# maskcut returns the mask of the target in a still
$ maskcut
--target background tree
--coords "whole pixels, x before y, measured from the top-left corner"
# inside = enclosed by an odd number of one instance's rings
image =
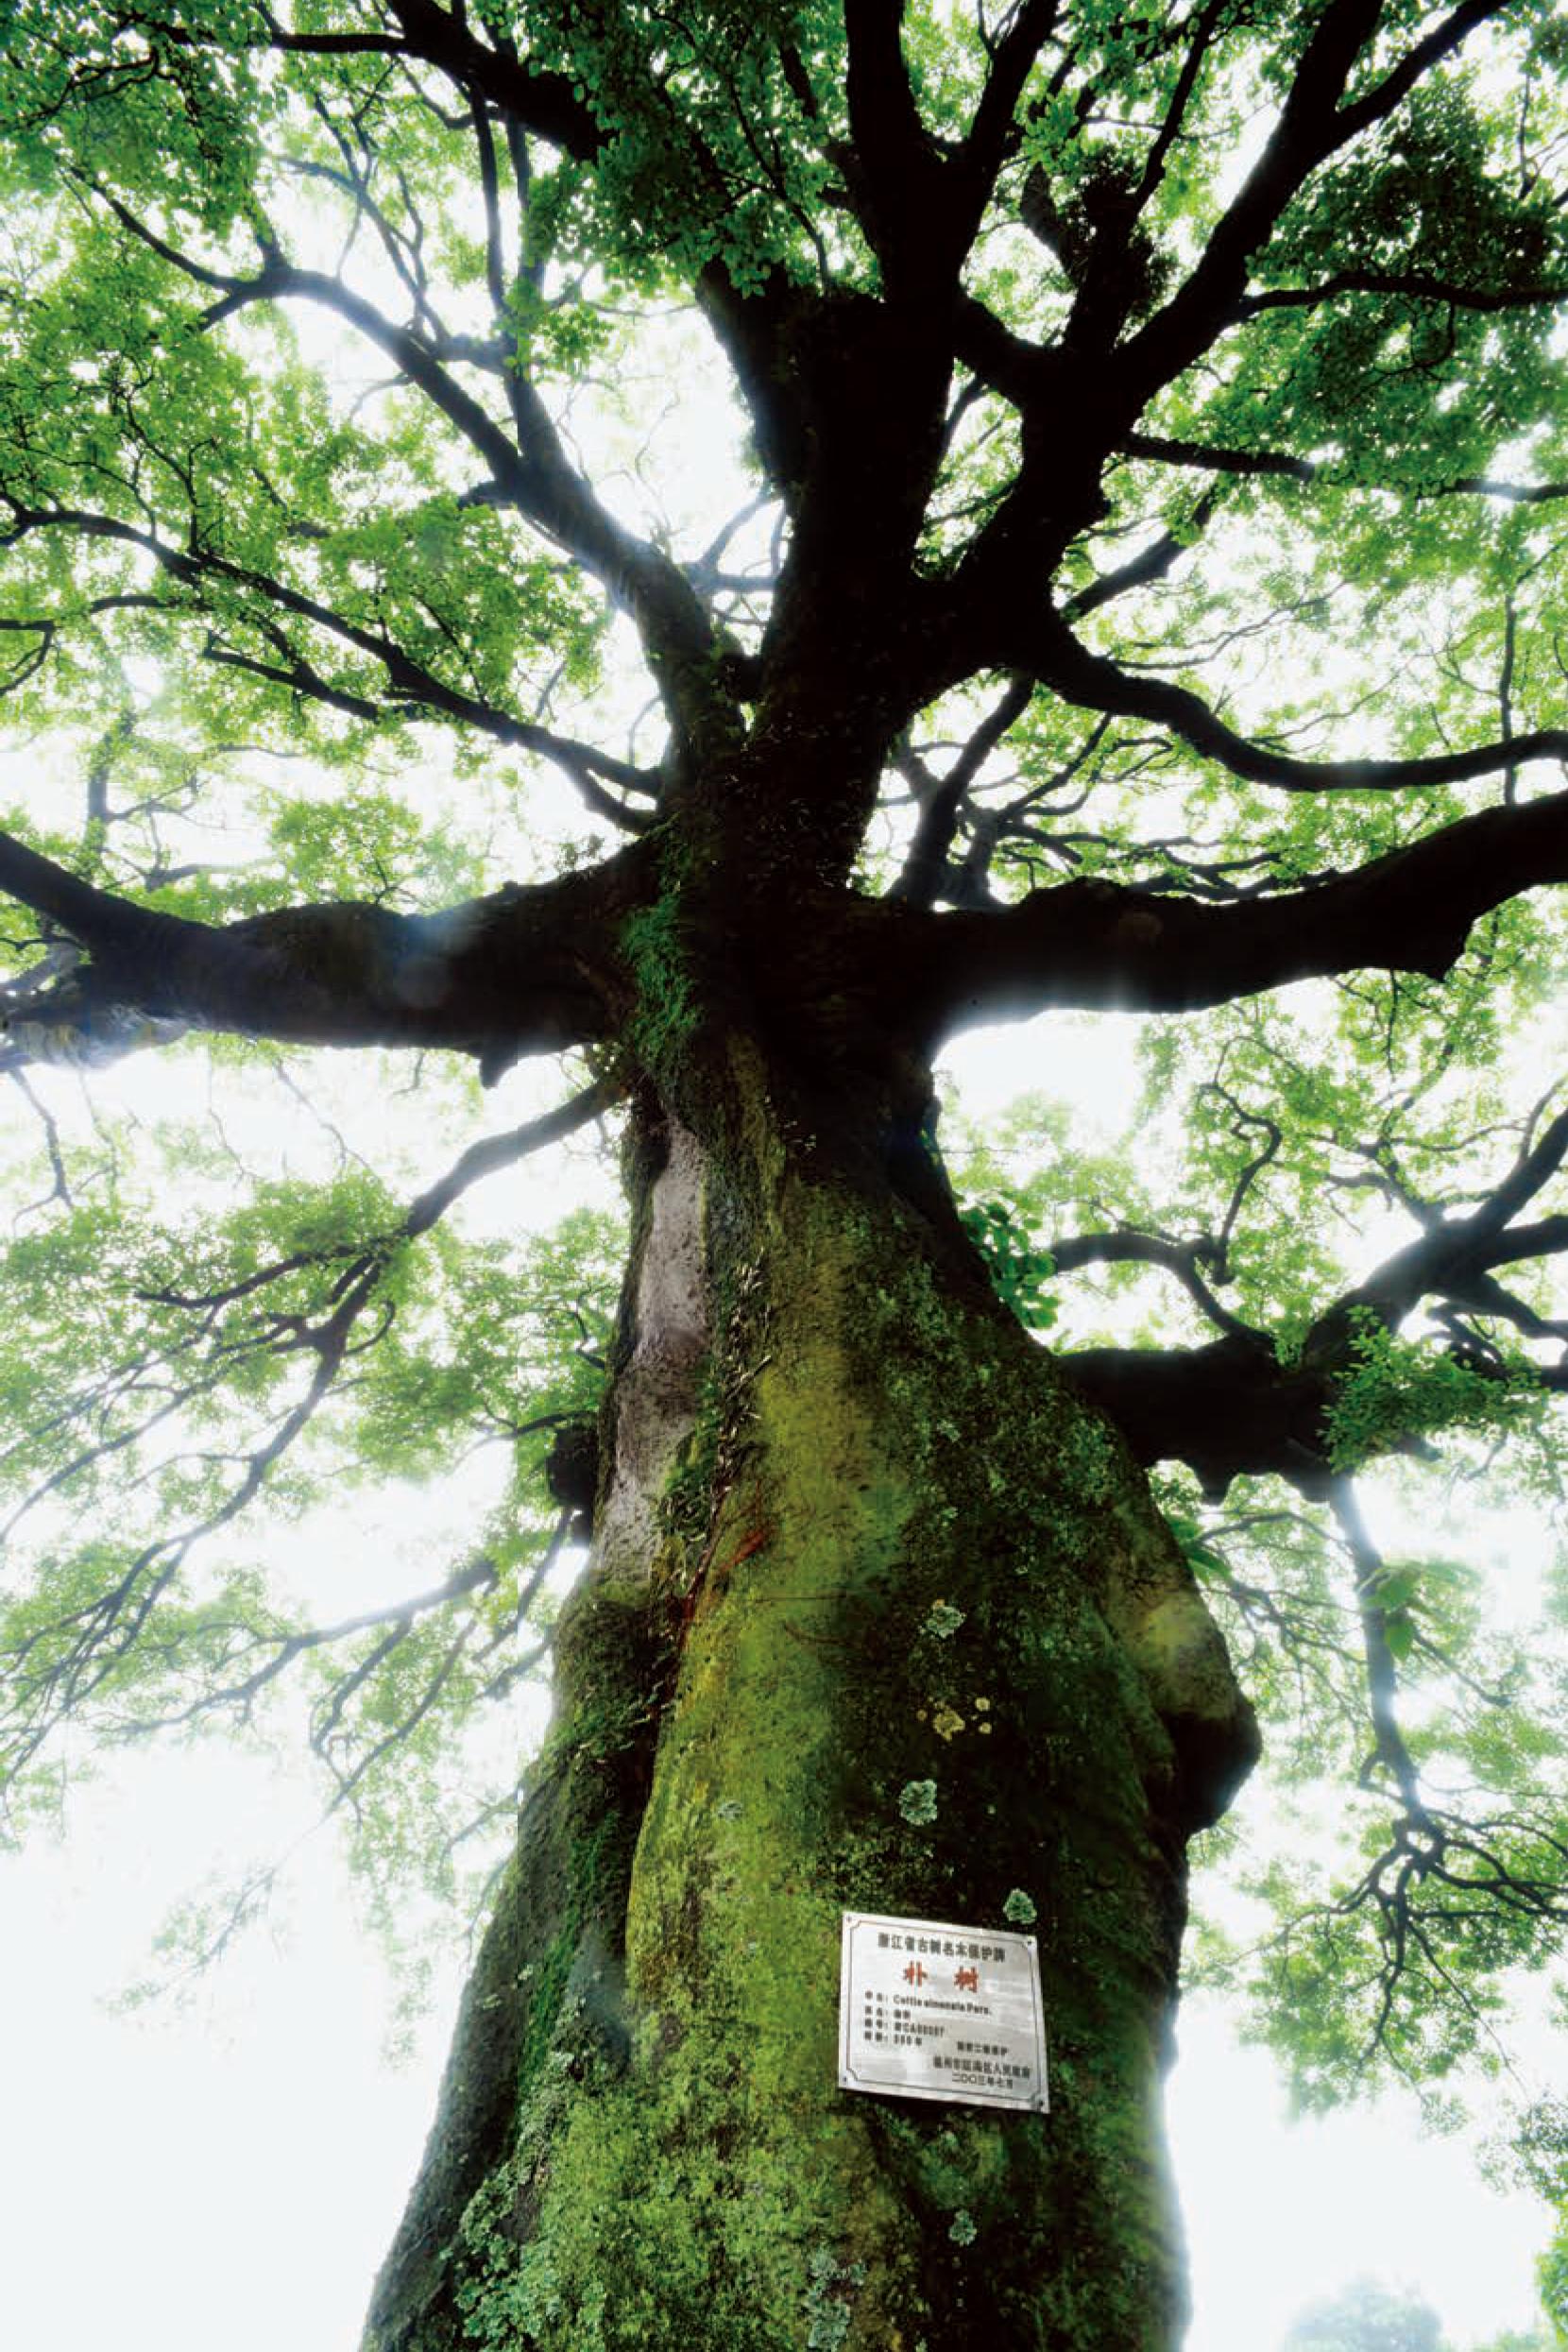
[[[1293,2325],[1286,2337],[1283,2352],[1440,2352],[1440,2325],[1437,2314],[1423,2300],[1393,2292],[1372,2279],[1358,2280],[1335,2298],[1315,2305]]]
[[[8,1072],[37,1116],[49,1179],[8,1251],[14,1572],[3,1630],[12,1815],[53,1803],[74,1739],[254,1719],[290,1683],[368,1866],[412,1846],[437,1884],[507,1787],[465,1788],[463,1723],[554,1649],[558,1707],[460,2028],[440,2124],[371,2315],[375,2344],[1167,2343],[1183,2299],[1150,2114],[1175,1987],[1188,1837],[1221,1815],[1256,1747],[1201,1579],[1292,1757],[1346,1764],[1349,1866],[1321,1873],[1321,1815],[1261,1871],[1279,1925],[1231,1964],[1288,2021],[1304,2088],[1327,2094],[1383,2058],[1423,2079],[1488,2052],[1502,1971],[1555,1951],[1567,1853],[1550,1650],[1481,1627],[1468,1569],[1378,1549],[1355,1478],[1372,1458],[1443,1457],[1556,1493],[1550,1411],[1562,1369],[1556,912],[1538,887],[1568,877],[1561,650],[1562,33],[1536,4],[1119,7],[1024,0],[994,19],[886,6],[530,9],[413,0],[58,8],[6,9],[0,620],[20,740],[58,726],[85,792],[73,827],[43,771],[0,843],[14,920]],[[1050,2119],[844,2098],[833,2069],[836,1927],[842,1906],[1038,1924],[1054,2063]],[[247,1041],[256,1072],[316,1045],[416,1058],[424,1120],[462,1147],[443,1176],[398,1190],[339,1140],[327,1182],[236,1184],[226,1145],[65,1126],[42,1070],[189,1038]],[[1136,1159],[1086,1158],[1039,1108],[969,1153],[962,1214],[935,1137],[929,1061],[946,1036],[1003,1014],[1110,1008],[1157,1014]],[[508,1465],[489,1526],[444,1576],[335,1618],[262,1588],[250,1527],[353,1474],[403,1478],[492,1446]],[[521,1247],[460,1227],[479,1183],[626,1104],[629,1257],[613,1330],[604,1219]],[[581,1057],[561,1107],[477,1137],[465,1083],[545,1053]],[[722,426],[717,364],[742,405],[752,494],[724,512],[688,461]],[[555,1559],[591,1515],[592,1568],[552,1629],[540,1622]],[[578,796],[572,827],[520,787],[543,768]]]

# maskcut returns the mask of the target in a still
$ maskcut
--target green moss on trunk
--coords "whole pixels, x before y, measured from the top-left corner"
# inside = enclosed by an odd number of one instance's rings
[[[1183,1844],[1251,1755],[1250,1726],[1186,1572],[1123,1448],[905,1201],[786,1118],[741,1065],[702,1181],[711,1343],[692,1386],[690,1431],[667,1485],[645,1585],[588,1598],[563,1659],[563,1717],[546,1765],[548,1865],[524,1860],[518,1914],[494,1933],[486,1969],[513,1972],[516,2022],[506,2100],[486,2109],[485,2155],[431,2224],[422,2301],[377,2305],[381,2352],[535,2345],[572,2352],[779,2352],[787,2346],[944,2352],[973,2343],[1081,2352],[1167,2346],[1179,2332],[1183,2295],[1155,2118],[1184,1907]],[[844,1907],[1000,1925],[1010,1905],[1035,1909],[1052,2067],[1048,2117],[864,2097],[836,2087],[839,1920]],[[605,1623],[640,1628],[617,1652]],[[649,1773],[649,1692],[660,1713]]]

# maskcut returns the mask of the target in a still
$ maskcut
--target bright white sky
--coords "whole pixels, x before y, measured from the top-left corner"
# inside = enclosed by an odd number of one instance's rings
[[[326,1837],[303,1844],[281,1911],[196,1987],[189,2002],[116,2017],[104,2004],[145,1970],[150,1941],[172,1903],[240,1856],[287,1844],[311,1818],[311,1791],[214,1744],[128,1759],[78,1802],[70,1844],[0,1864],[0,2343],[34,2352],[353,2352],[367,2292],[417,2168],[462,1977],[460,1953],[443,1970],[435,2007],[403,2069],[386,2062],[392,1991],[378,1954],[355,1930],[349,1887]],[[1176,2170],[1191,2243],[1196,2316],[1187,2352],[1271,2352],[1300,2308],[1366,2273],[1422,2294],[1440,2311],[1456,2347],[1534,2323],[1533,2261],[1547,2231],[1540,2207],[1487,2190],[1463,2141],[1423,2142],[1406,2105],[1292,2126],[1270,2062],[1238,2047],[1222,2013],[1202,2001],[1187,2012],[1170,2103]],[[1047,1041],[1014,1030],[973,1041],[960,1062],[966,1108],[981,1116],[1029,1079],[1108,1101],[1133,1084],[1128,1024],[1056,1025]]]

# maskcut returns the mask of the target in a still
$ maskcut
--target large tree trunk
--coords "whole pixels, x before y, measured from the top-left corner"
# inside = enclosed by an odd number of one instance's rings
[[[1157,2118],[1184,1915],[1185,1839],[1219,1811],[1253,1753],[1253,1733],[1219,1639],[1122,1444],[993,1298],[911,1123],[880,1108],[820,1118],[747,1048],[730,1047],[723,1078],[680,1120],[645,1108],[635,1157],[636,1234],[589,1571],[559,1630],[557,1716],[524,1811],[519,1852],[468,1997],[422,2178],[376,2293],[366,2343],[379,2352],[460,2347],[781,2352],[789,2346],[1134,2352],[1179,2337],[1185,2295]],[[836,2062],[840,1926],[845,1908],[998,1927],[1015,1891],[1034,1903],[1051,2067],[1047,2116],[841,2091]]]

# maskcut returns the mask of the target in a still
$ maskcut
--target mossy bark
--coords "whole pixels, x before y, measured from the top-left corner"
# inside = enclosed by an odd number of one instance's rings
[[[1183,1922],[1185,1839],[1218,1812],[1253,1754],[1253,1732],[1213,1627],[1123,1445],[993,1299],[925,1158],[885,1109],[821,1125],[752,1050],[736,1048],[690,1117],[648,1121],[637,1180],[640,1210],[591,1568],[561,1631],[557,1712],[509,1881],[468,2000],[425,2173],[378,2290],[366,2343],[376,2352],[541,2346],[567,2352],[785,2352],[785,2347],[1154,2349],[1180,2336],[1183,2275],[1161,2159],[1158,2105]],[[1052,2072],[1048,2117],[864,2096],[837,2088],[839,1920],[844,1908],[997,1926],[1018,1892],[1035,1906]],[[934,1784],[935,1818],[912,1824],[899,1804],[911,1782]]]

